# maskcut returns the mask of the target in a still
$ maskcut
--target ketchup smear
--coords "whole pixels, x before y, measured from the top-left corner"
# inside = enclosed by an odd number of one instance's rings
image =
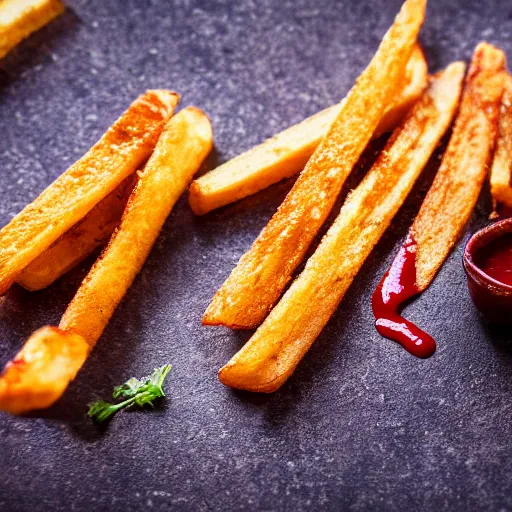
[[[397,342],[410,353],[420,358],[427,358],[433,355],[436,349],[436,343],[432,337],[407,320],[400,316],[401,306],[409,299],[419,293],[416,283],[416,252],[417,244],[410,233],[407,239],[401,248],[390,268],[384,276],[374,293],[372,299],[372,307],[376,322],[377,331],[383,336]]]
[[[512,286],[512,234],[505,234],[482,249],[478,259],[478,266],[489,276],[494,279],[507,285]]]

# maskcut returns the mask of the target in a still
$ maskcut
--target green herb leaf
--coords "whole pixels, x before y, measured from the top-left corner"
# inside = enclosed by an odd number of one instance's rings
[[[172,366],[168,364],[156,369],[155,369],[151,375],[143,378],[139,379],[133,377],[121,385],[114,388],[113,395],[113,399],[122,398],[130,398],[135,396],[138,394],[151,389],[156,393],[160,393],[159,396],[164,397],[165,393],[163,392],[162,385]],[[159,389],[153,389],[155,386]]]
[[[150,380],[152,384],[158,388],[161,394],[161,396],[165,396],[165,394],[162,387],[165,380],[172,367],[170,364],[168,364],[156,369],[155,369],[151,376],[149,376],[149,380]]]
[[[137,394],[140,388],[146,383],[134,377],[133,377],[121,385],[114,388],[113,395],[113,399],[122,398],[130,398]]]
[[[153,406],[155,400],[166,396],[163,390],[163,384],[167,375],[171,369],[171,365],[167,364],[159,368],[155,369],[151,375],[141,379],[131,378],[123,384],[114,388],[113,397],[115,399],[123,398],[125,400],[114,404],[100,400],[90,405],[88,412],[88,416],[96,423],[101,423],[109,419],[118,411],[135,405],[141,407],[148,405]]]

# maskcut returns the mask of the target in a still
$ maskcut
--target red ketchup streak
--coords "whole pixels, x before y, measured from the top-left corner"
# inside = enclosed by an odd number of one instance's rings
[[[410,234],[389,269],[379,284],[372,297],[372,307],[376,322],[377,331],[383,336],[397,342],[410,353],[420,358],[427,358],[433,355],[436,349],[436,343],[432,337],[407,320],[400,316],[401,307],[409,299],[419,293],[416,283],[416,252],[417,244]]]
[[[489,276],[494,279],[507,285],[512,286],[512,234],[507,234],[502,236],[482,249],[482,255],[478,263],[481,269]]]

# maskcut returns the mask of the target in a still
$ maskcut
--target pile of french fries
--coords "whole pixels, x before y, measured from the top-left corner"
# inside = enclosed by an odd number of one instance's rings
[[[496,204],[512,205],[511,172],[512,164],[512,80],[507,73],[505,53],[485,42],[476,47],[467,76],[463,62],[455,62],[438,74],[427,77],[427,67],[417,42],[417,36],[424,19],[426,0],[407,0],[369,65],[341,104],[290,128],[193,182],[190,189],[190,205],[197,214],[202,214],[258,191],[274,182],[300,172],[298,179],[275,214],[214,296],[203,317],[203,324],[257,330],[245,345],[219,372],[220,381],[231,387],[258,392],[274,392],[286,381],[333,314],[364,262],[387,228],[444,135],[455,120],[451,137],[435,179],[410,230],[409,236],[416,241],[416,285],[419,292],[428,287],[462,233],[475,205],[487,173],[491,167],[491,189]],[[349,194],[339,214],[298,277],[293,275],[332,209],[342,186],[370,139],[393,127],[393,132],[380,156],[358,187]],[[404,108],[398,107],[405,97]]]
[[[0,292],[5,293],[15,281],[33,291],[46,287],[102,245],[107,245],[89,272],[66,310],[58,327],[44,327],[35,332],[16,356],[7,366],[0,380],[0,409],[16,413],[50,406],[62,395],[71,380],[75,377],[147,258],[168,215],[213,146],[212,128],[206,115],[197,108],[188,107],[173,115],[180,99],[178,94],[164,90],[153,90],[141,95],[91,149],[0,231]]]
[[[408,234],[416,243],[416,285],[419,292],[428,287],[460,237],[476,203],[489,169],[494,206],[512,207],[512,77],[508,74],[504,52],[484,42],[476,48],[467,74],[464,62],[456,62],[432,76],[417,40],[424,19],[427,0],[406,0],[375,54],[345,99],[193,181],[189,191],[189,205],[199,216],[254,193],[295,174],[301,173],[280,207],[213,298],[204,315],[203,324],[258,330],[219,372],[220,381],[231,387],[258,392],[274,392],[289,378],[340,303],[359,270],[396,215],[442,138],[453,124],[451,137],[432,185]],[[212,129],[206,114],[191,106],[174,115],[180,96],[168,90],[148,91],[137,99],[96,145],[0,231],[0,295],[16,283],[30,290],[44,289],[100,247],[107,244],[67,308],[58,327],[47,326],[35,332],[0,377],[0,409],[15,413],[53,405],[76,375],[147,258],[167,216],[213,146]],[[386,145],[360,184],[349,194],[335,220],[299,275],[294,274],[328,217],[347,178],[372,139],[392,130]]]

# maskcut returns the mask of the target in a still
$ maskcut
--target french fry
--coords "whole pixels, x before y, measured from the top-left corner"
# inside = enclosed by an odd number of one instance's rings
[[[65,332],[54,327],[44,327],[33,333],[14,360],[7,365],[0,381],[0,409],[8,411],[13,414],[20,414],[36,408],[45,408],[51,405],[61,396],[63,391],[73,379],[86,358],[89,350],[88,346],[81,336]]]
[[[58,0],[4,0],[0,2],[0,59],[6,55],[23,40],[31,34],[35,32],[64,12],[65,6]]]
[[[189,193],[189,204],[196,215],[203,215],[215,209],[226,205],[253,194],[301,171],[343,107],[341,103],[328,108],[281,132],[261,144],[238,156],[192,182]],[[381,119],[374,136],[377,137],[394,129],[419,97],[427,84],[427,64],[420,46],[416,45],[406,67],[405,85],[401,88]]]
[[[491,192],[495,205],[495,209],[500,203],[512,209],[512,76],[507,75],[500,113],[499,130],[495,154],[491,170],[490,180]]]
[[[6,226],[0,232],[0,295],[6,292],[26,267],[88,213],[92,208],[114,190],[125,179],[136,170],[152,151],[165,124],[172,114],[180,98],[176,93],[163,90],[156,90],[147,92],[138,98],[90,151],[49,186],[39,197],[26,207]]]
[[[486,43],[480,43],[475,49],[465,86],[460,108],[449,144],[433,183],[423,202],[419,212],[409,232],[416,243],[416,286],[419,293],[427,288],[432,281],[456,242],[460,237],[476,203],[486,176],[496,139],[500,105],[506,78],[506,59],[503,52]]]
[[[227,386],[257,392],[274,392],[287,380],[330,318],[366,259],[385,231],[408,194],[439,141],[449,126],[458,104],[465,68],[464,63],[455,63],[431,80],[429,87],[404,121],[394,132],[380,156],[358,187],[349,195],[338,216],[299,276],[246,345],[219,371],[219,379]]]
[[[63,275],[80,263],[98,248],[106,244],[119,223],[128,199],[134,186],[136,173],[127,178],[124,182],[99,203],[77,224],[68,231],[48,249],[27,266],[17,280],[18,284],[30,291],[36,291],[46,288]]]
[[[61,329],[80,334],[92,347],[100,336],[117,306],[145,261],[165,221],[173,207],[212,148],[212,129],[207,116],[199,109],[190,107],[183,110],[169,122],[145,168],[130,198],[119,227],[106,249],[85,279],[65,313],[60,324]]]
[[[407,62],[415,45],[418,32],[423,22],[426,0],[407,0],[369,65],[359,78],[349,94],[329,132],[317,148],[282,204],[246,254],[240,260],[231,274],[213,298],[203,317],[203,325],[224,325],[236,328],[253,328],[261,323],[281,294],[331,210],[346,179],[373,135],[387,107],[400,89]]]
[[[28,349],[32,357],[22,365],[8,364],[0,380],[0,409],[14,413],[19,413],[36,408],[47,407],[61,396],[70,381],[78,372],[89,352],[95,345],[112,315],[146,260],[168,215],[213,146],[211,125],[205,114],[197,108],[186,108],[169,121],[130,198],[119,227],[112,237],[108,245],[83,282],[60,322],[59,329],[48,327],[33,334],[18,357],[22,359]],[[40,401],[38,391],[33,388],[34,382],[46,382],[46,392]],[[40,333],[52,332],[51,347],[38,346],[47,338]],[[54,367],[50,360],[62,360],[60,372],[50,372]]]

